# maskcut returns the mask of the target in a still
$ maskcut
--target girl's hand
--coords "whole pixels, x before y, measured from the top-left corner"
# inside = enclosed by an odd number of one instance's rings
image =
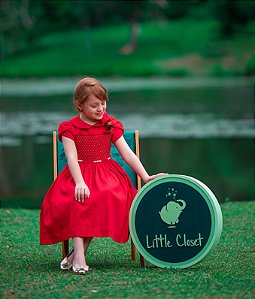
[[[84,202],[86,198],[87,199],[90,195],[90,191],[88,187],[85,183],[78,183],[77,185],[76,183],[75,192],[75,200],[77,200],[79,202]]]
[[[158,177],[168,175],[168,173],[159,173],[157,174],[156,174],[149,176],[143,180],[145,184],[146,183],[147,183],[152,180]]]

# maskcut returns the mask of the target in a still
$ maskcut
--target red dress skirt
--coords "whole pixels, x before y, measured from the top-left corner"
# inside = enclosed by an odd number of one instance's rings
[[[129,222],[129,210],[137,191],[133,186],[128,176],[118,163],[113,160],[110,155],[111,142],[115,142],[123,133],[123,128],[121,123],[110,117],[113,126],[111,132],[107,132],[107,127],[105,124],[109,119],[107,113],[102,120],[95,125],[91,126],[85,123],[78,116],[69,121],[61,123],[58,130],[60,140],[64,136],[73,139],[76,145],[80,168],[85,182],[88,186],[90,190],[90,197],[86,199],[83,203],[76,201],[74,195],[75,184],[67,164],[63,170],[52,184],[45,197],[42,205],[40,217],[40,244],[44,245],[60,242],[73,237],[110,237],[116,242],[126,242],[129,237],[128,220]]]

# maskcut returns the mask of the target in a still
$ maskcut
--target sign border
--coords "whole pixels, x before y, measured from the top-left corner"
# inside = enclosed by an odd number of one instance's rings
[[[130,210],[129,221],[129,225],[130,233],[132,240],[140,254],[147,260],[153,264],[159,267],[164,268],[186,268],[191,266],[201,261],[208,254],[213,251],[217,244],[220,238],[222,230],[223,225],[223,221],[221,209],[219,204],[215,196],[211,190],[203,183],[197,179],[189,176],[183,175],[173,174],[169,174],[164,176],[157,178],[149,182],[142,187],[139,191],[134,199]],[[145,250],[139,239],[137,235],[135,226],[136,212],[139,204],[146,193],[156,186],[162,183],[166,183],[167,182],[177,182],[186,184],[195,189],[205,200],[207,204],[210,211],[211,217],[211,229],[209,237],[206,244],[200,252],[195,256],[188,260],[181,262],[173,263],[160,260],[151,255],[148,251]]]

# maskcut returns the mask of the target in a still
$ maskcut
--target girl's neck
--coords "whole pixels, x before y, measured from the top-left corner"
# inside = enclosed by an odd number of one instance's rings
[[[90,121],[86,119],[84,119],[82,113],[80,113],[80,116],[79,116],[82,121],[88,124],[93,126],[93,125],[97,123],[97,121],[92,122],[94,121]]]

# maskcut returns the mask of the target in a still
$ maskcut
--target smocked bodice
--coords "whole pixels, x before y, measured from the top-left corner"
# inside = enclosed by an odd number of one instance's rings
[[[112,134],[108,133],[107,134],[97,135],[78,135],[74,136],[74,140],[76,147],[78,156],[78,160],[89,161],[95,161],[99,160],[106,159],[110,157],[111,141],[111,135]]]

